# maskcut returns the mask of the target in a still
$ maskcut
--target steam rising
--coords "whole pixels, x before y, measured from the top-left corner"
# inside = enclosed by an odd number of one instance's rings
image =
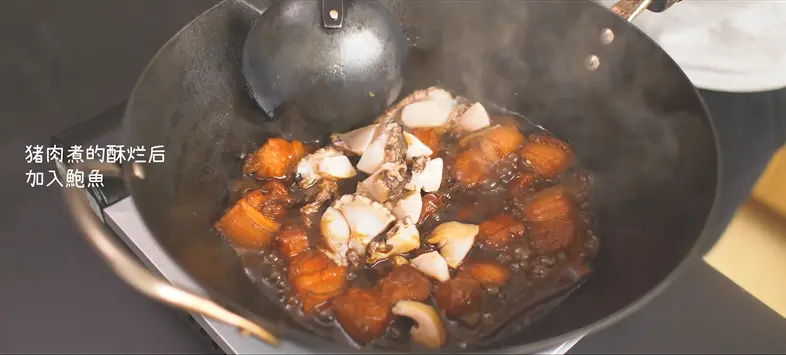
[[[413,47],[406,68],[402,95],[436,84],[491,107],[496,105],[521,114],[571,143],[582,162],[596,177],[596,196],[613,203],[624,201],[665,184],[684,184],[703,174],[700,169],[715,169],[711,133],[694,98],[695,92],[670,59],[638,31],[600,6],[587,1],[442,1],[391,0],[383,2],[402,23]],[[207,168],[199,173],[203,183],[224,175],[243,153],[252,150],[268,137],[316,129],[300,120],[277,120],[264,123],[263,115],[246,93],[239,63],[244,38],[256,14],[231,15],[233,25],[212,34],[215,41],[198,41],[185,37],[171,49],[195,67],[171,82],[183,82],[189,93],[179,96],[196,98],[177,110],[165,137],[167,147],[181,158],[176,171],[185,171],[182,167],[192,163]],[[590,54],[598,55],[601,63],[597,71],[587,71],[583,60]],[[601,43],[600,34],[606,27],[616,32],[612,44]],[[160,128],[161,122],[151,122],[149,132]],[[216,144],[199,145],[204,139]]]
[[[641,188],[651,182],[663,183],[674,178],[680,147],[675,125],[680,123],[680,117],[692,114],[668,107],[678,91],[685,91],[687,80],[679,76],[670,60],[642,34],[600,6],[590,2],[564,1],[413,1],[393,0],[387,3],[392,12],[401,18],[416,51],[407,68],[407,83],[404,94],[434,84],[434,77],[441,79],[440,85],[472,99],[495,104],[524,115],[530,120],[547,128],[560,137],[569,140],[583,160],[614,192],[610,197],[624,199],[640,193]],[[597,71],[587,71],[584,60],[590,55],[598,55],[601,64]],[[606,27],[615,31],[615,40],[610,44],[601,43],[601,33]],[[706,130],[706,126],[692,126],[692,130]],[[696,131],[701,138],[707,132]]]
[[[680,144],[708,149],[712,144],[707,124],[696,117],[703,114],[693,102],[693,90],[671,60],[643,34],[601,6],[588,1],[563,0],[541,1],[514,1],[382,0],[383,4],[401,21],[412,47],[405,69],[404,87],[400,97],[429,86],[439,85],[471,99],[481,101],[489,107],[498,106],[520,114],[571,143],[582,161],[597,177],[598,190],[608,189],[614,192],[597,191],[604,199],[625,200],[642,193],[643,185],[655,190],[656,185],[693,179],[701,163],[695,161],[695,168],[686,159],[697,159]],[[324,129],[293,119],[268,122],[260,128],[273,136]],[[597,55],[601,64],[596,71],[587,71],[585,61],[589,55]],[[606,29],[614,31],[614,40],[611,44],[601,42],[601,32]],[[701,156],[713,158],[712,151]]]

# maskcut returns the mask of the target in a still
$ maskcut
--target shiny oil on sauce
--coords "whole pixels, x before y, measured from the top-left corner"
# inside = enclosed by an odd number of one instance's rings
[[[558,185],[569,191],[576,213],[575,243],[551,255],[539,255],[535,253],[527,238],[521,238],[501,249],[485,250],[474,246],[463,264],[480,261],[492,261],[503,265],[509,272],[509,280],[499,287],[483,287],[481,309],[455,319],[447,319],[442,313],[442,321],[447,331],[447,340],[441,349],[464,349],[487,344],[529,325],[558,304],[554,299],[564,298],[579,286],[589,272],[591,262],[597,252],[599,241],[592,230],[592,215],[588,206],[591,177],[574,158],[566,169],[555,177],[537,178],[526,191],[521,192],[523,202],[538,192]],[[463,189],[445,173],[442,185],[437,194],[446,204],[419,224],[418,229],[423,240],[440,223],[450,221],[478,224],[491,217],[502,214],[521,217],[515,202],[508,196],[513,179],[532,170],[516,152],[495,163],[491,176],[473,189]],[[354,342],[342,331],[329,307],[310,317],[304,316],[287,280],[287,265],[274,247],[261,251],[236,247],[250,278],[268,294],[275,293],[283,307],[298,321],[322,336]],[[393,317],[384,335],[360,347],[368,349],[375,348],[396,351],[411,351],[421,347],[409,340],[409,330],[413,323],[410,319]],[[345,276],[350,287],[370,288],[394,267],[390,259],[371,265],[349,266]],[[526,138],[532,135],[550,135],[550,133],[524,119],[505,114],[492,117],[492,124],[514,121]],[[232,205],[246,191],[259,186],[261,181],[246,176],[235,181],[229,189],[228,206]],[[445,172],[450,169],[455,156],[461,152],[457,140],[447,137],[440,142],[440,156],[445,162]],[[359,171],[357,177],[339,182],[340,195],[354,192],[357,183],[369,176]],[[317,219],[307,233],[313,246],[320,242],[319,218],[329,203],[313,216]],[[285,180],[290,192],[296,201],[301,200],[305,192],[299,190],[295,181]],[[424,241],[419,249],[404,255],[408,259],[436,248]],[[302,216],[297,211],[303,204],[296,202],[287,220],[295,224]],[[435,301],[433,293],[425,302],[440,310]],[[522,221],[530,234],[531,223]],[[359,157],[350,157],[353,165],[357,164]],[[451,270],[451,277],[456,276],[456,270]]]

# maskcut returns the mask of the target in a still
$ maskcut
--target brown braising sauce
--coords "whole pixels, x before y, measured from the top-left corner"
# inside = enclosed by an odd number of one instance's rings
[[[357,347],[404,351],[438,347],[445,349],[462,349],[484,344],[530,323],[518,321],[539,315],[577,288],[588,273],[600,242],[592,231],[592,215],[588,209],[591,178],[581,167],[568,143],[516,116],[490,112],[488,123],[472,131],[441,127],[407,127],[400,108],[429,96],[427,90],[392,107],[387,118],[429,148],[432,154],[420,160],[407,159],[407,169],[398,182],[387,181],[384,202],[377,205],[390,213],[411,189],[416,164],[441,157],[443,166],[437,191],[423,191],[419,185],[414,188],[421,196],[420,215],[409,221],[416,226],[421,244],[402,253],[390,253],[392,243],[376,250],[388,256],[370,263],[372,244],[385,244],[386,232],[378,233],[361,251],[337,248],[325,235],[326,209],[351,194],[369,196],[368,202],[380,197],[358,189],[370,176],[359,169],[353,177],[331,178],[324,174],[314,182],[306,185],[300,163],[320,153],[318,149],[330,144],[311,146],[272,137],[244,161],[243,176],[230,187],[227,212],[215,223],[215,229],[235,246],[251,279],[269,294],[273,289],[282,305],[296,318],[322,334],[341,335]],[[458,259],[445,252],[446,246],[428,241],[436,227],[448,222],[458,222],[475,232],[470,251]],[[438,319],[419,328],[437,327],[445,331],[411,333],[414,324],[429,319],[423,308],[431,309]],[[425,268],[412,260],[429,252],[447,257]],[[472,105],[465,99],[458,97],[450,120],[457,120]],[[354,168],[359,166],[362,154],[353,154],[347,145],[340,150]],[[444,260],[451,264],[446,275],[430,272]],[[400,213],[392,213],[387,229],[402,220]],[[385,159],[394,154],[395,145],[388,144]],[[411,312],[422,315],[414,321]]]

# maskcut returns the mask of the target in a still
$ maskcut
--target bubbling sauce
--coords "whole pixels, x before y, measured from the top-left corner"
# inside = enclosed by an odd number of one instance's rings
[[[273,137],[245,159],[243,177],[229,186],[228,210],[216,223],[215,230],[235,246],[251,279],[268,294],[275,293],[280,303],[297,320],[325,338],[342,338],[359,348],[410,351],[424,348],[465,349],[488,344],[526,327],[560,302],[583,283],[600,243],[592,230],[592,215],[589,208],[591,176],[581,168],[570,146],[527,120],[504,112],[488,112],[479,104],[432,87],[415,93],[393,106],[365,131],[368,136],[334,135],[331,144],[310,146]],[[408,240],[415,244],[394,244],[395,231],[412,231],[406,227],[416,227],[418,236]],[[379,137],[388,138],[375,164],[372,155]],[[441,158],[441,172],[422,167]],[[418,206],[399,202],[414,195]],[[369,184],[370,176],[380,176],[378,185]],[[382,231],[369,221],[379,217]],[[426,177],[425,170],[437,175]]]

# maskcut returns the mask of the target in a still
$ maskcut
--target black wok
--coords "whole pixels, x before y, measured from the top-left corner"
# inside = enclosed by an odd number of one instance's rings
[[[592,199],[602,243],[591,275],[586,283],[531,327],[522,322],[507,328],[510,334],[482,348],[517,353],[537,352],[581,334],[607,326],[639,308],[672,281],[705,229],[714,204],[717,182],[717,153],[712,124],[694,87],[666,53],[632,25],[590,1],[484,1],[385,1],[386,5],[401,22],[412,44],[405,68],[405,86],[401,95],[436,84],[465,96],[516,111],[571,143],[581,161],[594,175]],[[214,7],[181,30],[157,54],[142,75],[129,100],[123,123],[124,144],[135,146],[166,146],[166,161],[159,164],[124,164],[122,168],[92,163],[86,169],[101,168],[108,174],[121,172],[147,227],[177,264],[203,288],[214,302],[180,291],[148,273],[111,241],[76,189],[66,189],[67,199],[78,222],[115,271],[139,290],[161,301],[231,323],[270,342],[286,339],[320,351],[347,348],[345,341],[318,338],[291,320],[274,299],[263,293],[246,275],[235,250],[209,230],[224,208],[228,181],[238,176],[239,158],[269,137],[289,129],[286,122],[259,123],[266,119],[247,93],[241,70],[241,56],[246,33],[269,2],[228,0]]]

